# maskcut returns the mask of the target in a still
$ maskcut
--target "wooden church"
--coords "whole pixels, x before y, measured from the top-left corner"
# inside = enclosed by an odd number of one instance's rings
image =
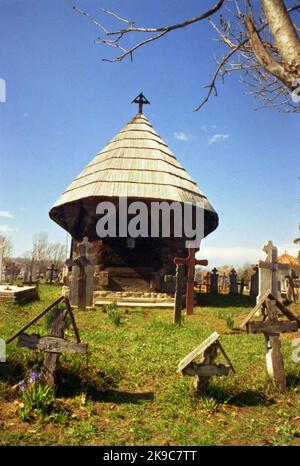
[[[100,201],[110,201],[119,209],[119,200],[126,197],[128,203],[135,201],[142,201],[149,204],[153,201],[175,201],[194,205],[200,201],[204,207],[204,237],[215,230],[218,224],[217,214],[197,185],[155,130],[143,113],[143,105],[150,102],[141,94],[132,102],[139,103],[139,111],[125,127],[103,148],[74,180],[51,209],[49,214],[51,218],[73,236],[71,256],[76,252],[78,244],[86,236],[93,245],[93,252],[96,256],[96,262],[94,280],[94,290],[105,297],[105,291],[123,293],[159,293],[170,292],[170,285],[164,282],[165,274],[174,274],[173,256],[187,256],[185,237],[140,237],[135,238],[125,237],[113,237],[99,238],[96,231],[97,219],[96,208]]]

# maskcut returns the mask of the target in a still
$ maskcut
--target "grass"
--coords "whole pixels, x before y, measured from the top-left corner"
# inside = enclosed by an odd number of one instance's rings
[[[232,316],[236,328],[253,305],[248,298],[221,296],[215,298],[201,296],[202,306],[195,309],[195,316],[186,318],[182,326],[172,325],[172,311],[161,310],[131,309],[119,309],[119,325],[115,325],[105,310],[74,311],[82,340],[89,343],[88,354],[61,355],[55,406],[53,411],[24,422],[18,413],[22,401],[21,394],[13,387],[22,379],[26,378],[31,370],[38,370],[44,356],[40,353],[17,347],[14,342],[7,347],[7,365],[0,365],[0,445],[294,445],[300,445],[300,365],[292,360],[292,340],[300,334],[282,335],[282,344],[289,389],[285,395],[279,394],[268,379],[266,371],[264,339],[262,335],[247,335],[234,329],[230,331],[223,316]],[[213,379],[203,397],[196,394],[192,386],[192,378],[179,376],[176,372],[178,362],[214,331],[221,333],[221,341],[236,370],[236,375]],[[7,338],[55,299],[60,293],[60,288],[42,285],[40,289],[40,301],[20,306],[0,305],[0,337]],[[33,333],[46,334],[46,325],[43,319],[29,330]],[[70,327],[66,332],[66,338],[75,338]],[[299,313],[295,305],[292,309]]]

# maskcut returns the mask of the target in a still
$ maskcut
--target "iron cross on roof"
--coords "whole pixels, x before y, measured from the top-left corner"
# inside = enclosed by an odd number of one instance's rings
[[[150,101],[142,94],[144,93],[140,93],[132,102],[132,103],[136,103],[139,104],[139,109],[138,113],[142,114],[143,112],[143,105],[146,104],[150,104]]]

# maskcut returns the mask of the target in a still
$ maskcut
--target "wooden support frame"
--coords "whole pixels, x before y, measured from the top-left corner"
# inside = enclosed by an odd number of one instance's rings
[[[207,339],[180,361],[177,372],[182,375],[195,376],[194,386],[199,393],[204,390],[209,382],[211,377],[216,376],[228,376],[231,369],[235,373],[234,368],[219,340],[219,335],[216,331],[207,338]],[[229,365],[217,364],[215,361],[218,355],[218,351],[219,349]],[[195,360],[200,357],[202,357],[201,363],[197,363]]]
[[[41,382],[53,387],[55,384],[56,371],[60,354],[63,353],[86,353],[88,349],[88,344],[81,342],[79,333],[69,299],[62,296],[45,309],[7,340],[7,344],[13,342],[18,336],[18,346],[28,348],[34,350],[38,349],[45,352],[44,362],[41,371]],[[37,334],[28,335],[24,332],[26,330],[50,311],[52,309],[54,313],[54,317],[52,321],[48,336],[42,337]],[[65,320],[68,314],[75,334],[75,342],[69,341],[64,339]],[[66,308],[61,310],[57,306],[64,300]]]
[[[297,332],[300,327],[300,320],[277,299],[268,291],[262,297],[254,308],[243,322],[241,326],[246,325],[247,333],[263,333],[266,341],[266,363],[267,371],[270,377],[274,382],[278,390],[283,394],[286,390],[286,378],[283,357],[280,350],[280,334],[288,332]],[[249,320],[255,315],[258,307],[263,309],[262,317],[262,321],[253,321]],[[277,318],[279,313],[288,319],[284,321]]]

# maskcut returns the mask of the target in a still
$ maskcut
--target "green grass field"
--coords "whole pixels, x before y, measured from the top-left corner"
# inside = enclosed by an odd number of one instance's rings
[[[285,395],[278,394],[266,374],[264,339],[262,335],[249,335],[236,329],[230,330],[224,318],[229,314],[233,317],[235,329],[252,307],[248,297],[234,299],[227,296],[220,296],[202,303],[195,311],[195,316],[184,319],[182,327],[172,324],[172,311],[163,310],[121,309],[121,325],[116,326],[102,309],[74,312],[82,340],[90,345],[88,354],[62,355],[55,403],[48,413],[36,413],[29,422],[20,417],[21,394],[16,384],[25,377],[32,368],[38,369],[43,359],[43,353],[17,348],[15,341],[7,347],[7,363],[0,366],[0,445],[300,445],[300,363],[293,362],[291,341],[300,336],[299,332],[281,337],[289,389]],[[202,396],[196,395],[192,386],[192,378],[179,376],[176,372],[179,361],[214,331],[221,333],[221,341],[236,370],[236,375],[213,379],[207,392]],[[61,294],[60,288],[43,285],[40,291],[41,300],[21,306],[0,305],[0,337],[6,339]],[[31,331],[46,335],[46,322],[43,318]],[[296,314],[300,314],[299,305],[290,307]],[[67,338],[75,338],[70,328],[66,333]]]

